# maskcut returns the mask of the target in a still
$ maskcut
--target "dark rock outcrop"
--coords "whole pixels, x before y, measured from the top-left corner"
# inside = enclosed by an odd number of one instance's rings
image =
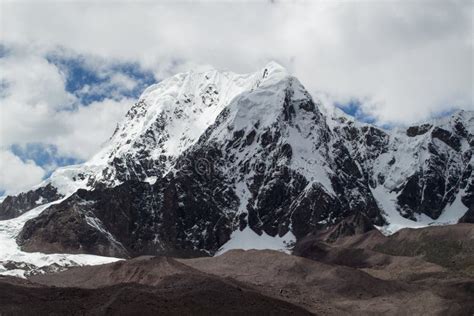
[[[469,223],[474,224],[474,204],[471,204],[471,206],[467,212],[465,214],[459,221],[459,223]]]
[[[213,178],[207,180],[181,172],[174,177],[168,177],[152,186],[147,183],[130,181],[114,188],[98,189],[92,191],[80,190],[60,204],[52,206],[37,217],[27,222],[18,238],[18,242],[24,250],[30,251],[80,253],[89,253],[109,256],[122,257],[136,256],[144,254],[170,254],[182,257],[205,255],[214,252],[229,239],[231,232],[230,220],[225,212],[232,204],[236,208],[235,196],[229,191],[211,190],[211,184],[205,185],[206,181],[215,181],[213,188],[219,188],[217,180]]]
[[[412,126],[407,129],[406,133],[409,137],[413,137],[425,134],[432,128],[432,125],[430,124],[422,124],[424,125],[416,126]]]
[[[13,218],[18,216],[35,207],[60,199],[62,195],[58,193],[57,189],[49,183],[48,185],[23,193],[21,193],[15,196],[7,196],[0,204],[0,220],[4,220]]]
[[[452,148],[458,152],[461,148],[460,138],[456,135],[454,135],[450,132],[441,128],[437,127],[435,128],[434,128],[431,134],[432,137],[440,140]]]

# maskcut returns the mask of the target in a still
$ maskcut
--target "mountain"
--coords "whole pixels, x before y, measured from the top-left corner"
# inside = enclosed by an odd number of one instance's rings
[[[338,223],[346,218],[360,214],[387,235],[402,228],[472,221],[472,206],[474,202],[473,150],[474,146],[474,112],[458,111],[448,117],[403,129],[387,130],[357,121],[337,110],[328,110],[319,99],[313,98],[299,81],[278,64],[270,63],[261,71],[246,75],[212,71],[179,74],[146,89],[136,104],[132,106],[109,140],[92,159],[81,165],[59,168],[45,182],[28,192],[5,198],[0,205],[0,214],[4,227],[20,223],[10,218],[36,213],[8,238],[15,238],[23,251],[50,253],[92,254],[119,257],[162,254],[180,257],[211,255],[247,242],[261,242],[261,248],[284,248],[312,233]],[[35,211],[41,205],[45,211]]]

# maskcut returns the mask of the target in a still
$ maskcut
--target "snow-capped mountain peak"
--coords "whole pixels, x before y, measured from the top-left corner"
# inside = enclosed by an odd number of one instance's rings
[[[244,98],[246,94],[257,90],[261,91],[282,81],[289,76],[287,71],[277,63],[271,62],[265,68],[255,73],[242,75],[229,72],[220,72],[216,70],[201,72],[190,71],[186,73],[178,74],[148,88],[143,92],[138,101],[128,112],[123,121],[119,123],[114,134],[101,151],[85,164],[89,166],[105,166],[101,173],[94,175],[94,181],[113,183],[110,179],[123,181],[136,178],[142,180],[152,177],[158,177],[169,170],[177,156],[195,143],[198,138],[215,120],[225,107],[234,102],[235,98]],[[117,168],[122,170],[129,169],[132,160],[145,158],[152,168],[145,168],[134,166],[123,175],[117,176]]]
[[[289,242],[338,222],[351,215],[361,214],[387,234],[402,228],[452,223],[472,218],[474,200],[473,161],[473,112],[459,111],[449,117],[403,129],[385,130],[324,109],[320,100],[313,98],[299,81],[280,65],[272,62],[255,73],[243,74],[213,70],[177,74],[146,89],[121,122],[110,139],[96,155],[85,164],[60,168],[40,186],[19,196],[6,198],[0,206],[0,214],[5,218],[14,217],[42,204],[65,199],[26,223],[18,238],[23,248],[34,251],[52,250],[59,244],[67,251],[88,251],[96,254],[121,256],[175,252],[190,254],[214,254],[231,239],[251,235],[249,229],[258,235]],[[89,229],[96,238],[94,242],[85,242],[81,234]],[[54,248],[51,244],[50,232],[55,232]]]

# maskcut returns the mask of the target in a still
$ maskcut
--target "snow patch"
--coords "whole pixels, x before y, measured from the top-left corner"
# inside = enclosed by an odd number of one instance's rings
[[[389,224],[381,227],[375,226],[385,235],[389,235],[393,234],[399,230],[405,228],[419,228],[436,225],[441,225],[456,224],[463,215],[467,212],[468,208],[462,203],[461,198],[465,192],[459,191],[454,202],[446,207],[441,215],[438,219],[434,219],[424,214],[417,215],[416,221],[411,220],[402,216],[398,211],[396,207],[396,203],[397,193],[393,192],[387,192],[383,186],[379,186],[371,191],[379,206],[383,210],[383,214],[386,220]]]
[[[456,198],[452,204],[447,206],[446,207],[440,217],[435,221],[441,225],[448,224],[454,224],[458,223],[461,218],[465,215],[469,208],[463,204],[461,200],[462,196],[465,194],[464,189],[457,194]]]
[[[143,181],[149,183],[150,185],[154,185],[156,182],[158,178],[159,177],[153,176],[149,177],[148,177]]]
[[[216,256],[224,253],[230,250],[235,249],[241,249],[248,250],[253,249],[262,250],[267,249],[281,251],[289,253],[289,248],[296,240],[295,236],[290,231],[282,237],[277,236],[273,237],[263,232],[261,236],[254,232],[251,228],[247,226],[243,231],[237,230],[232,233],[229,241],[222,246],[216,254]]]

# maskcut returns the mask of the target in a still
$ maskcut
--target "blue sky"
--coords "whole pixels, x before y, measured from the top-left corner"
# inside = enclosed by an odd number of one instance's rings
[[[5,45],[4,45],[0,43],[0,58],[1,58],[7,55],[8,51]]]
[[[344,111],[345,113],[350,115],[354,117],[360,121],[368,123],[376,123],[376,119],[369,114],[364,112],[361,101],[354,99],[353,99],[346,103],[342,103],[336,102],[335,105],[337,107]]]
[[[10,147],[13,154],[21,158],[23,161],[32,160],[39,166],[47,171],[44,176],[44,178],[48,177],[55,168],[62,166],[76,164],[83,162],[82,160],[74,157],[66,157],[59,154],[56,146],[48,144],[36,143],[27,143],[29,144],[21,145],[15,144]]]
[[[49,54],[46,58],[49,62],[59,68],[65,74],[66,80],[65,89],[79,98],[81,104],[86,105],[96,101],[102,101],[107,98],[121,98],[126,97],[133,98],[137,98],[144,89],[155,82],[153,72],[144,69],[137,63],[126,62],[109,64],[105,69],[98,69],[94,67],[96,65],[89,65],[85,56],[65,56],[57,54]],[[117,75],[122,75],[126,78],[130,79],[136,85],[132,88],[123,88],[110,83],[112,78]],[[94,87],[100,87],[100,89],[94,90],[84,91],[85,86]]]

